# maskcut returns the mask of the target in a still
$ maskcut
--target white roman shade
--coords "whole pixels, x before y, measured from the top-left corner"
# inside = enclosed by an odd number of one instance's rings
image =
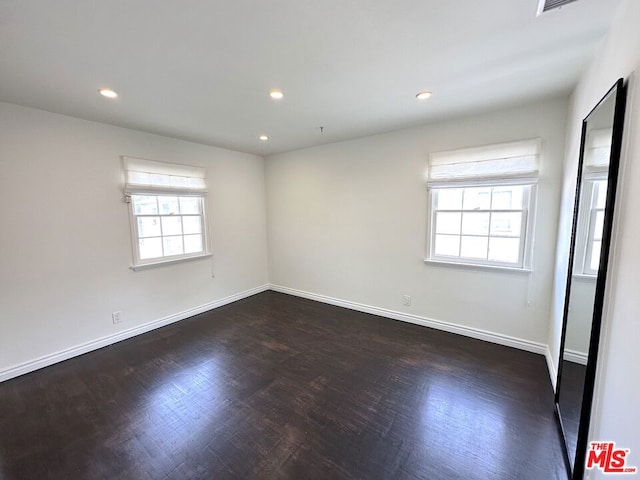
[[[595,129],[590,131],[587,136],[585,145],[584,164],[584,169],[585,177],[588,178],[591,176],[600,176],[607,173],[609,166],[612,142],[612,128],[606,128],[604,129]]]
[[[125,179],[124,193],[128,194],[145,193],[155,194],[163,192],[169,192],[184,195],[206,193],[205,168],[148,160],[132,157],[122,156]]]
[[[472,148],[461,149],[432,153],[429,158],[428,173],[428,186],[432,187],[456,185],[456,184],[509,182],[514,183],[533,183],[537,181],[539,170],[539,159],[541,144],[541,138]]]

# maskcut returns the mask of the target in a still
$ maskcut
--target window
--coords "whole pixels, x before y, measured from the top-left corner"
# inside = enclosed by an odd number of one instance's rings
[[[133,258],[133,268],[209,255],[205,209],[206,187],[204,169],[128,157],[123,157],[125,176],[125,197],[130,206]]]
[[[133,222],[135,236],[138,240],[138,252],[139,260],[143,261],[179,255],[204,254],[204,226],[203,201],[202,197],[193,197],[158,195],[131,195]]]
[[[589,131],[586,139],[582,188],[579,207],[574,268],[574,274],[594,277],[598,274],[604,222],[604,213],[606,201],[608,181],[607,181],[612,134],[610,129],[597,129]]]
[[[430,231],[428,253],[428,261],[525,269],[529,269],[532,223],[531,207],[534,198],[538,167],[539,140],[521,142],[431,154],[429,162]]]
[[[524,241],[526,237],[527,211],[531,187],[520,185],[492,186],[436,189],[432,191],[433,212],[432,225],[432,259],[469,261],[521,267],[523,263]]]
[[[599,267],[600,255],[604,222],[604,214],[607,190],[607,180],[587,180],[584,186],[585,196],[583,197],[588,209],[587,223],[585,226],[585,232],[586,238],[584,255],[581,256],[584,260],[581,273],[589,275],[597,275]]]

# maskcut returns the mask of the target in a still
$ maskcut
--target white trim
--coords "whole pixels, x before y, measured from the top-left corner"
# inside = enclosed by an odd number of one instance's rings
[[[576,363],[583,365],[587,365],[588,354],[580,352],[574,350],[566,349],[563,355],[563,359],[571,362]]]
[[[492,265],[477,263],[471,263],[455,261],[444,261],[425,258],[423,263],[446,267],[458,267],[491,271],[500,272],[522,274],[528,274],[533,273],[531,269],[515,267],[511,267],[498,265]]]
[[[184,255],[178,258],[164,257],[169,259],[155,262],[143,263],[135,265],[131,265],[129,268],[132,270],[137,271],[169,264],[179,263],[194,260],[211,257],[214,255],[211,253],[205,253],[201,254],[192,255],[188,256]]]
[[[589,274],[573,274],[571,278],[581,282],[593,283],[597,280],[597,275]]]
[[[557,373],[557,367],[548,345],[547,345],[545,349],[545,357],[553,390],[554,392],[556,391]]]
[[[16,365],[0,371],[0,382],[43,368],[68,359],[93,351],[127,339],[193,316],[269,290],[269,285],[265,284],[260,286],[225,297],[206,304],[171,315],[110,335],[47,355],[39,358]]]
[[[13,366],[0,371],[0,382],[29,373],[54,364],[113,344],[199,314],[269,290],[312,300],[379,316],[427,327],[522,350],[544,355],[547,361],[552,383],[555,389],[556,373],[557,372],[547,345],[540,343],[462,325],[359,303],[272,284],[265,284],[233,295],[122,331],[51,354]]]
[[[278,285],[270,284],[270,290],[346,308],[383,317],[419,325],[486,341],[497,344],[544,355],[548,347],[544,344],[497,333],[453,323],[387,309],[313,293]]]

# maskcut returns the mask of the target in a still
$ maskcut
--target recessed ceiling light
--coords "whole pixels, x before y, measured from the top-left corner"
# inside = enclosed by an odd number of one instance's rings
[[[431,97],[432,96],[432,92],[428,91],[424,90],[426,91],[421,91],[416,94],[416,99],[421,100],[425,100]]]
[[[263,134],[258,137],[261,141],[266,141],[270,138],[266,135]]]
[[[118,97],[118,94],[114,91],[110,89],[106,88],[101,88],[103,89],[99,89],[98,92],[105,97],[110,98],[114,98]]]
[[[278,89],[271,89],[269,93],[270,97],[275,100],[279,100],[283,98],[284,95],[282,90]]]

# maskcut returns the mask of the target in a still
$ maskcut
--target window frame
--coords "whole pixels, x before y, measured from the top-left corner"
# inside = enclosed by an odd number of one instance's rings
[[[134,270],[155,266],[173,263],[212,256],[209,244],[208,223],[206,209],[206,194],[202,193],[194,193],[168,191],[140,192],[138,193],[132,192],[125,195],[125,201],[128,205],[128,209],[130,224],[133,262],[131,268]],[[159,217],[161,222],[162,217],[171,217],[173,216],[196,216],[200,217],[201,230],[203,250],[199,252],[173,255],[164,255],[160,257],[155,257],[147,259],[142,259],[140,255],[139,240],[149,237],[141,237],[139,231],[137,218],[142,217]],[[192,197],[200,199],[202,214],[191,214],[183,215],[182,213],[174,214],[151,214],[137,215],[134,210],[134,205],[133,196],[174,197],[178,198],[183,197]],[[166,235],[161,235],[155,238],[163,239]],[[180,235],[184,237],[184,232]]]
[[[425,262],[446,265],[474,267],[492,269],[506,270],[526,273],[531,271],[533,245],[535,222],[535,211],[537,191],[537,182],[531,180],[523,181],[516,179],[504,180],[460,181],[441,183],[434,185],[427,185],[428,197],[427,205],[428,213],[428,224],[426,256]],[[438,211],[455,212],[487,212],[491,213],[508,212],[521,212],[522,216],[521,230],[518,263],[504,262],[494,260],[440,255],[435,254],[436,216]],[[514,210],[493,209],[477,210],[438,210],[436,204],[436,192],[447,189],[462,189],[483,187],[489,188],[510,186],[523,186],[523,202],[522,209]],[[488,234],[484,237],[489,239],[497,236]],[[463,236],[461,230],[459,237]]]
[[[604,212],[604,208],[598,208],[596,203],[599,193],[599,182],[603,181],[606,183],[608,179],[606,173],[600,173],[598,174],[590,174],[583,179],[581,190],[581,200],[578,209],[578,224],[576,235],[577,236],[575,250],[574,275],[595,279],[599,271],[590,268],[593,254],[593,245],[595,241],[595,221],[598,211]]]

